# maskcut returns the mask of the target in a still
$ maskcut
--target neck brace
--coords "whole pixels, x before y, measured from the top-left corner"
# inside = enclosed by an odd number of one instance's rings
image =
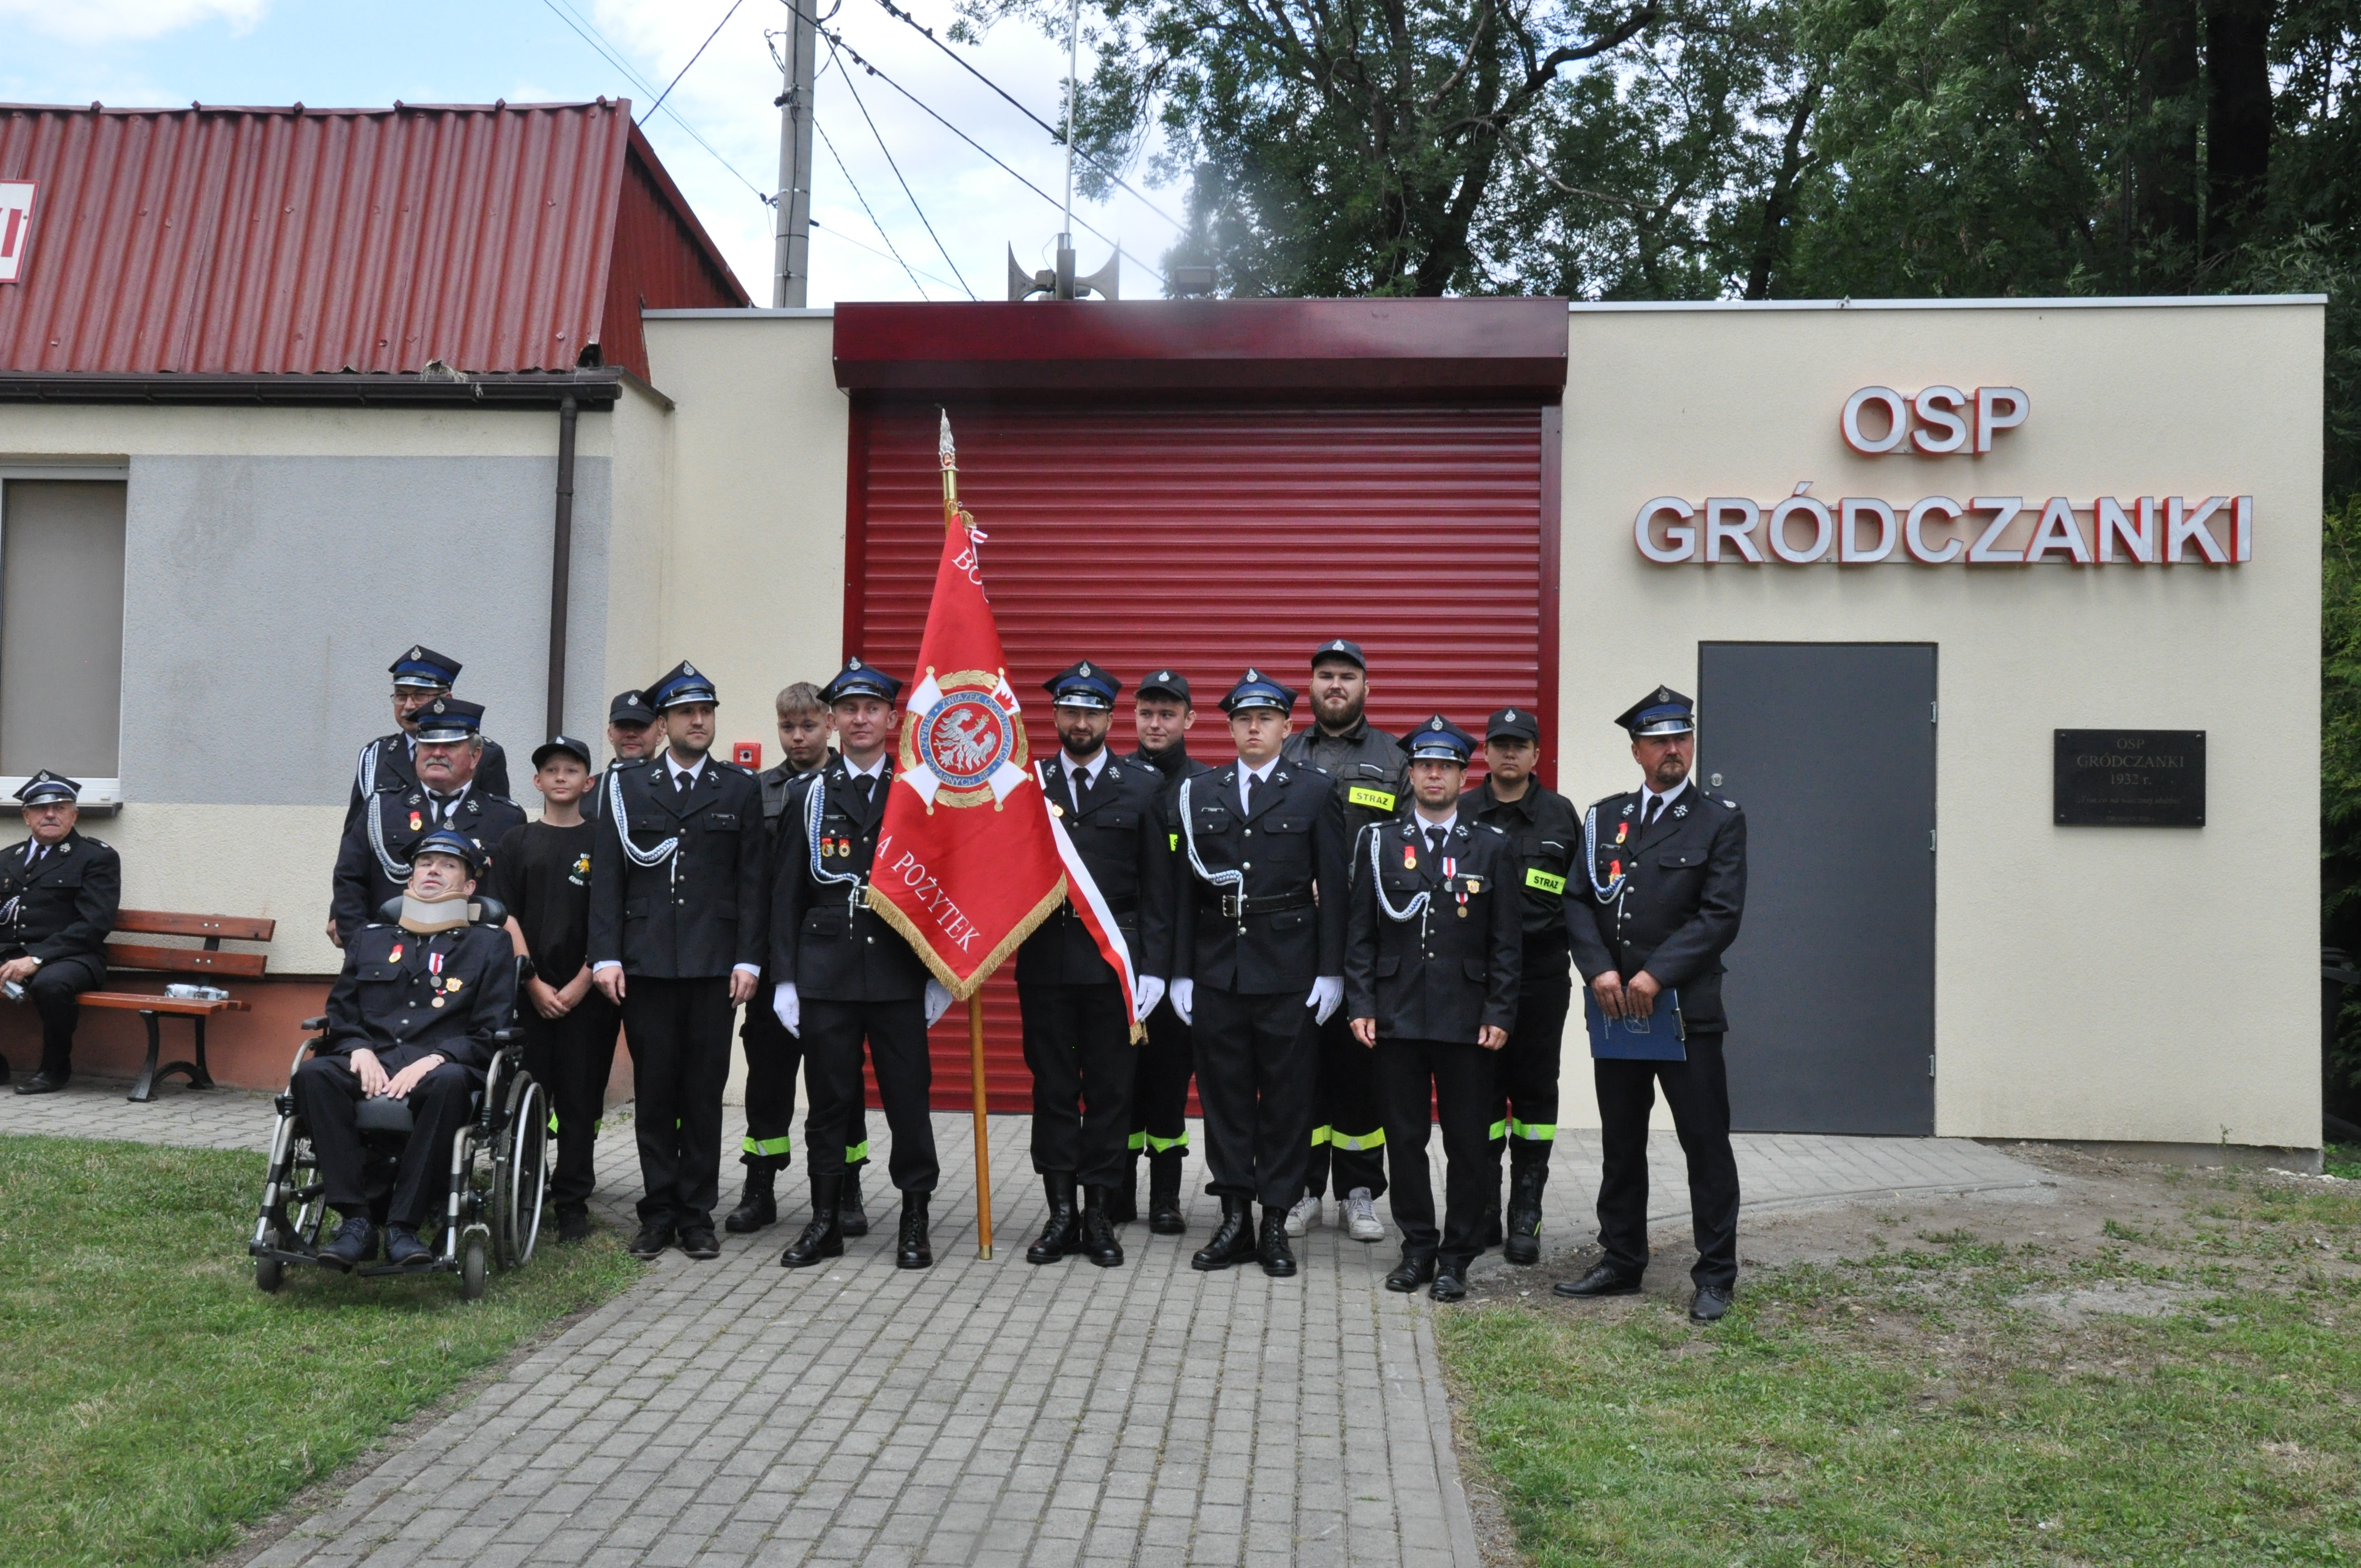
[[[397,924],[403,929],[418,935],[428,935],[458,928],[470,924],[470,901],[463,894],[437,901],[424,901],[405,893]]]

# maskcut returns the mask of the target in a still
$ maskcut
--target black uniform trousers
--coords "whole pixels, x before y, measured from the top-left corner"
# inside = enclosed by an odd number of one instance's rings
[[[1492,1113],[1491,1137],[1507,1143],[1511,1168],[1548,1165],[1553,1152],[1558,1116],[1563,1033],[1573,993],[1569,952],[1564,942],[1525,946],[1515,1024],[1497,1060],[1499,1090]]]
[[[1389,1207],[1402,1235],[1403,1257],[1439,1257],[1466,1266],[1481,1252],[1485,1212],[1499,1192],[1498,1154],[1488,1134],[1498,1089],[1497,1054],[1471,1043],[1380,1037],[1373,1050],[1364,1047],[1364,1066],[1384,1104],[1384,1125],[1395,1177]],[[1427,1155],[1431,1123],[1438,1117],[1442,1124],[1446,1172],[1444,1222],[1438,1232]]]
[[[479,1070],[447,1060],[414,1085],[407,1095],[414,1124],[401,1151],[385,1213],[385,1223],[416,1229],[443,1203],[447,1192],[453,1141],[471,1114],[473,1096],[483,1081]],[[359,1076],[346,1055],[321,1055],[308,1058],[294,1073],[293,1094],[315,1150],[324,1201],[347,1218],[368,1214],[373,1198],[365,1186],[362,1135],[357,1128],[357,1106],[363,1098]],[[374,1053],[390,1078],[432,1050],[406,1044]]]
[[[42,1023],[42,1047],[39,1071],[60,1082],[71,1075],[71,1056],[79,1016],[79,994],[97,986],[104,977],[99,966],[86,958],[75,956],[44,961],[25,984],[25,989]],[[0,953],[0,958],[12,959],[24,956],[21,948]]]
[[[1319,1033],[1301,991],[1269,994],[1239,993],[1198,984],[1192,1010],[1198,1091],[1203,1114],[1210,1194],[1251,1199],[1268,1209],[1289,1210],[1305,1192]]]
[[[628,975],[622,1011],[626,1041],[633,1062],[635,1087],[634,1126],[645,1191],[636,1209],[642,1223],[669,1223],[680,1229],[708,1228],[718,1198],[723,1095],[729,1070],[730,1004],[728,976],[659,978]]]
[[[1033,1078],[1032,1157],[1037,1173],[1070,1173],[1086,1186],[1115,1187],[1126,1180],[1132,1095],[1137,1064],[1120,982],[1111,975],[1104,982],[1084,984],[1018,984],[1024,1054]]]
[[[557,1157],[550,1185],[551,1201],[564,1206],[586,1205],[595,1187],[594,1146],[603,1113],[621,1013],[594,985],[567,1014],[556,1019],[545,1018],[527,1002],[519,1011],[523,1030],[523,1066],[549,1097],[557,1143]]]
[[[1655,1085],[1660,1080],[1687,1164],[1697,1262],[1691,1274],[1697,1286],[1730,1289],[1738,1275],[1735,1238],[1740,1201],[1739,1181],[1729,1135],[1730,1119],[1721,1033],[1692,1033],[1686,1042],[1686,1062],[1594,1059],[1595,1086],[1600,1116],[1604,1163],[1597,1212],[1606,1263],[1633,1279],[1643,1272],[1649,1256],[1646,1225],[1648,1182],[1646,1147]]]
[[[888,1170],[893,1186],[904,1192],[930,1193],[939,1175],[929,1108],[931,1072],[923,999],[883,1002],[850,1002],[804,998],[800,1006],[800,1028],[811,1106],[807,1124],[807,1166],[811,1177],[840,1176],[846,1170],[848,1149],[861,1123],[863,1096],[862,1045],[865,1038],[892,1139]]]
[[[1137,1058],[1132,1095],[1128,1145],[1132,1153],[1158,1154],[1189,1147],[1186,1112],[1189,1087],[1194,1069],[1193,1031],[1172,1009],[1169,1002],[1161,1002],[1146,1021],[1148,1038],[1135,1049]]]
[[[1318,1031],[1314,1124],[1309,1139],[1306,1195],[1320,1197],[1331,1186],[1340,1201],[1356,1188],[1367,1188],[1373,1198],[1387,1191],[1384,1152],[1387,1138],[1382,1100],[1369,1069],[1368,1052],[1351,1034],[1345,1009],[1340,1007]]]
[[[741,1163],[750,1168],[785,1169],[792,1161],[791,1128],[796,1100],[796,1077],[805,1061],[802,1042],[781,1025],[771,1004],[774,983],[766,967],[757,983],[755,1000],[745,1009],[740,1036],[746,1060],[745,1103],[748,1128],[741,1147]],[[867,1162],[868,1136],[863,1109],[856,1104],[845,1157],[848,1168],[856,1168]]]

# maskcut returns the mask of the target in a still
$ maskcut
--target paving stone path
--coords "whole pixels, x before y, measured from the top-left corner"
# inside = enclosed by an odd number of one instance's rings
[[[260,1564],[1478,1564],[1479,1555],[1457,1468],[1427,1302],[1381,1289],[1395,1247],[1351,1243],[1331,1225],[1298,1245],[1301,1275],[1276,1282],[1251,1269],[1202,1276],[1187,1266],[1219,1212],[1193,1162],[1186,1179],[1191,1234],[1165,1239],[1126,1226],[1126,1267],[1027,1266],[1021,1255],[1044,1208],[1029,1170],[1027,1118],[993,1119],[996,1258],[976,1258],[971,1120],[939,1115],[934,1269],[895,1269],[882,1123],[868,1206],[876,1230],[831,1268],[787,1272],[775,1258],[803,1212],[755,1238],[727,1237],[715,1263],[668,1255],[634,1288],[547,1343],[262,1553]],[[2037,1184],[2036,1170],[1972,1142],[1745,1135],[1736,1145],[1749,1208]],[[173,1090],[150,1106],[126,1104],[121,1084],[79,1082],[59,1096],[0,1096],[0,1131],[262,1150],[270,1124],[266,1095]],[[1551,1183],[1553,1254],[1589,1242],[1598,1155],[1595,1134],[1561,1136]],[[625,1117],[600,1141],[598,1210],[628,1227],[637,1176]],[[1670,1135],[1653,1139],[1653,1220],[1686,1232],[1686,1196]]]

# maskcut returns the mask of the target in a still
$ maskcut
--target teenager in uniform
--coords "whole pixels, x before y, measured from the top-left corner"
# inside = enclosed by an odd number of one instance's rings
[[[1694,785],[1694,703],[1662,685],[1619,717],[1643,775],[1641,789],[1598,801],[1585,817],[1583,872],[1566,905],[1574,962],[1608,1018],[1658,1016],[1675,997],[1685,1060],[1594,1059],[1594,1078],[1601,1123],[1603,1169],[1598,1208],[1603,1260],[1579,1278],[1553,1287],[1562,1297],[1590,1298],[1637,1293],[1648,1259],[1646,1144],[1655,1087],[1660,1082],[1687,1162],[1697,1259],[1691,1318],[1715,1321],[1729,1310],[1737,1272],[1735,1236],[1741,1193],[1730,1142],[1721,995],[1722,955],[1738,935],[1746,890],[1746,828],[1738,805]]]
[[[392,678],[391,706],[397,730],[368,742],[358,753],[345,825],[348,830],[360,813],[364,801],[386,786],[416,787],[413,762],[416,744],[417,713],[436,696],[450,695],[462,667],[460,661],[415,644],[388,667]],[[486,739],[477,773],[478,787],[505,798],[511,791],[504,752],[498,743]]]
[[[1514,846],[1498,827],[1469,821],[1459,807],[1462,784],[1474,738],[1438,713],[1411,737],[1412,807],[1392,822],[1369,828],[1356,839],[1345,973],[1350,1029],[1360,1046],[1371,1051],[1394,1168],[1390,1208],[1402,1234],[1401,1264],[1385,1279],[1388,1289],[1407,1293],[1432,1279],[1434,1300],[1464,1298],[1466,1267],[1482,1249],[1484,1209],[1498,1189],[1498,1157],[1488,1130],[1498,1091],[1496,1061],[1515,1020],[1522,947]],[[1442,1123],[1446,1168],[1445,1220],[1437,1227],[1427,1161],[1431,1109]]]
[[[478,875],[489,869],[494,848],[508,830],[525,820],[521,807],[483,784],[479,771],[488,747],[481,735],[482,707],[442,694],[421,705],[412,717],[413,747],[405,773],[380,773],[375,793],[345,830],[335,870],[331,925],[340,945],[359,926],[377,919],[383,904],[399,894],[408,881],[411,849],[429,831],[447,827],[467,838],[479,850]]]
[[[544,803],[541,819],[513,827],[499,840],[490,883],[493,895],[505,906],[514,949],[532,959],[522,1007],[525,1069],[548,1090],[557,1137],[557,1157],[550,1185],[561,1241],[583,1241],[591,1232],[588,1203],[595,1186],[594,1150],[618,1040],[620,1012],[592,982],[588,952],[591,877],[597,826],[583,816],[584,797],[592,781],[592,752],[588,742],[559,734],[533,751],[533,782]]]
[[[1109,1196],[1126,1178],[1136,1055],[1123,985],[1069,898],[1021,944],[1016,961],[1025,1055],[1034,1080],[1033,1162],[1047,1192],[1049,1213],[1043,1233],[1026,1253],[1027,1263],[1049,1265],[1079,1253],[1097,1266],[1120,1266],[1125,1256],[1108,1212]],[[1061,822],[1129,951],[1139,1013],[1153,1010],[1165,991],[1168,856],[1159,832],[1163,775],[1151,767],[1115,761],[1104,746],[1121,682],[1086,659],[1046,681],[1061,749],[1038,770],[1049,809]]]
[[[42,769],[16,791],[29,836],[21,843],[0,850],[0,982],[19,985],[41,1019],[42,1043],[39,1067],[15,1089],[25,1096],[53,1092],[68,1082],[81,994],[99,985],[106,974],[106,940],[117,916],[121,882],[120,858],[112,847],[77,832],[80,783]],[[9,1077],[5,1059],[0,1059],[0,1082]]]
[[[1529,709],[1505,707],[1489,716],[1484,747],[1486,781],[1461,797],[1460,811],[1470,820],[1499,828],[1510,840],[1522,916],[1522,957],[1516,1022],[1498,1059],[1500,1092],[1490,1120],[1494,1143],[1507,1145],[1510,1187],[1504,1255],[1511,1265],[1537,1263],[1542,1205],[1556,1130],[1563,1030],[1571,998],[1570,950],[1566,922],[1567,888],[1579,839],[1579,822],[1570,801],[1532,776],[1539,754],[1537,717]],[[1497,1190],[1485,1220],[1485,1245],[1500,1243]]]
[[[632,1255],[652,1258],[675,1241],[689,1258],[712,1259],[719,1251],[710,1214],[718,1200],[723,1091],[728,1078],[731,1011],[752,998],[767,936],[767,859],[761,828],[759,787],[750,771],[711,758],[718,696],[709,679],[683,661],[649,689],[652,707],[662,716],[663,745],[652,761],[617,765],[609,773],[593,852],[589,941],[594,983],[620,1009],[636,1083],[634,1127],[644,1185]]]
[[[1182,1170],[1190,1143],[1185,1111],[1194,1063],[1191,1030],[1167,998],[1147,1012],[1147,1040],[1137,1047],[1129,1140],[1130,1169],[1107,1205],[1110,1219],[1121,1223],[1136,1218],[1137,1165],[1144,1152],[1149,1167],[1149,1228],[1152,1234],[1180,1235],[1187,1230],[1180,1199]],[[1159,839],[1169,857],[1178,850],[1179,823],[1175,810],[1180,782],[1212,772],[1207,764],[1188,755],[1185,734],[1197,719],[1187,678],[1172,669],[1159,669],[1145,678],[1136,691],[1134,718],[1139,746],[1126,761],[1155,770],[1160,791],[1157,806]]]
[[[748,1068],[744,1089],[747,1130],[741,1153],[747,1178],[741,1201],[723,1222],[731,1234],[749,1234],[776,1223],[775,1174],[791,1164],[796,1072],[803,1060],[801,1046],[766,1003],[774,986],[767,967],[758,980],[757,1003],[744,1010],[740,1037]],[[800,681],[781,689],[774,703],[783,761],[759,773],[766,844],[774,877],[781,823],[804,787],[832,758],[833,718],[816,686]],[[859,1170],[868,1153],[865,1120],[856,1106],[853,1145],[847,1148],[846,1183],[839,1212],[846,1236],[864,1236],[869,1229],[859,1190]]]
[[[1281,759],[1296,692],[1250,667],[1223,700],[1238,755],[1234,764],[1182,782],[1177,802],[1183,862],[1174,868],[1172,999],[1177,1013],[1193,1027],[1212,1192],[1221,1200],[1224,1219],[1211,1242],[1192,1256],[1192,1267],[1211,1271],[1255,1259],[1270,1277],[1290,1277],[1298,1268],[1288,1240],[1287,1213],[1305,1191],[1318,1031],[1342,1005],[1347,840],[1333,781],[1323,770]],[[1251,1212],[1257,1201],[1264,1210],[1258,1234]]]
[[[781,1255],[784,1267],[809,1267],[844,1252],[840,1204],[847,1153],[862,1097],[862,1048],[865,1042],[892,1135],[889,1175],[903,1197],[895,1263],[906,1269],[931,1266],[927,1205],[939,1175],[928,1102],[931,1070],[926,1037],[928,970],[905,938],[864,903],[867,883],[894,777],[895,703],[902,682],[854,658],[820,693],[833,713],[841,754],[802,788],[783,822],[773,899],[771,960],[774,1009],[783,1025],[803,1042],[810,1111],[807,1119],[807,1161],[812,1186],[813,1218]]]
[[[1305,1190],[1288,1214],[1288,1234],[1301,1236],[1321,1223],[1323,1195],[1333,1184],[1345,1230],[1354,1240],[1375,1243],[1385,1237],[1374,1201],[1386,1191],[1382,1105],[1346,1020],[1340,1012],[1320,1028],[1317,1050],[1317,1084]],[[1348,836],[1393,818],[1407,802],[1408,784],[1405,752],[1393,737],[1372,728],[1365,717],[1369,687],[1365,656],[1358,643],[1337,637],[1323,643],[1312,653],[1310,697],[1313,726],[1290,737],[1281,758],[1292,765],[1319,767],[1332,776]]]

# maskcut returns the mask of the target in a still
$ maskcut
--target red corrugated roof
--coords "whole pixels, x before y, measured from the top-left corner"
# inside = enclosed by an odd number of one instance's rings
[[[382,110],[228,107],[142,110],[0,105],[0,180],[39,182],[21,280],[0,284],[0,369],[84,372],[420,372],[431,360],[476,372],[573,369],[594,345],[594,360],[646,373],[635,307],[745,306],[749,299],[631,122],[627,100],[578,104],[398,106]]]

